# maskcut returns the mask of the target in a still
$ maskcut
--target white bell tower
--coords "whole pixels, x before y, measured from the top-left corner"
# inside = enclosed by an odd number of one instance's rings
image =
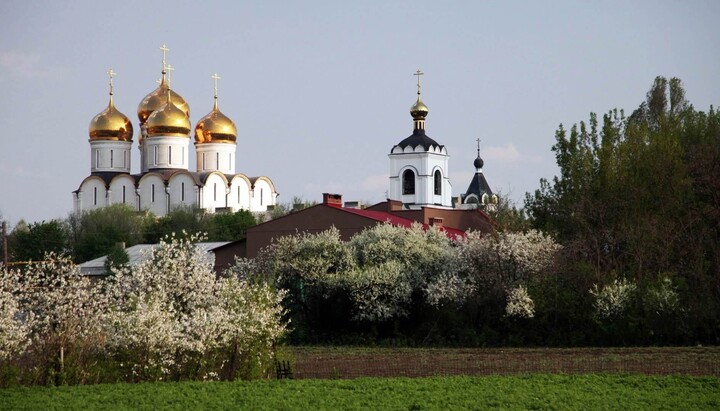
[[[422,102],[420,96],[421,92],[420,77],[423,73],[419,70],[415,74],[417,78],[417,100],[410,110],[414,126],[412,135],[406,138],[393,147],[389,155],[390,163],[390,189],[388,193],[389,199],[401,201],[406,209],[415,209],[432,206],[452,208],[451,187],[448,174],[449,156],[445,147],[439,144],[425,133],[425,119],[429,111],[427,106]]]

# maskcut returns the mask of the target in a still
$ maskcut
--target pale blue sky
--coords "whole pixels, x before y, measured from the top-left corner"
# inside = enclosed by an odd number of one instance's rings
[[[65,217],[72,209],[71,193],[90,172],[87,123],[107,105],[107,68],[115,69],[115,105],[137,125],[136,106],[155,86],[161,67],[160,44],[169,45],[168,62],[173,65],[172,87],[190,103],[192,125],[212,109],[212,72],[220,73],[220,109],[236,122],[239,134],[237,170],[250,176],[267,175],[275,182],[282,203],[296,196],[319,201],[322,192],[339,192],[347,199],[373,203],[385,199],[390,148],[411,133],[412,125],[408,110],[415,97],[415,69],[423,69],[423,101],[430,107],[426,133],[449,149],[453,196],[465,191],[474,171],[475,139],[481,137],[486,176],[493,190],[509,193],[519,204],[525,192],[537,189],[540,177],[551,177],[557,172],[551,148],[557,126],[587,119],[590,111],[602,113],[615,107],[631,112],[641,102],[656,75],[680,77],[695,108],[706,110],[720,101],[720,1],[599,1],[595,2],[533,1],[354,1],[251,2],[129,1],[3,1],[0,7],[0,214],[12,223]],[[137,138],[133,139],[133,172],[138,172]]]

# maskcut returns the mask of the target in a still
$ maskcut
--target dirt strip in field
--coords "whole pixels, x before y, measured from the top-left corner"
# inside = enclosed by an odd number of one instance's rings
[[[448,375],[502,375],[536,373],[626,373],[656,375],[689,375],[720,376],[720,347],[660,347],[638,348],[599,348],[459,349],[368,348],[332,347],[287,347],[286,351],[293,360],[293,373],[295,378],[346,378],[369,377],[418,377]]]

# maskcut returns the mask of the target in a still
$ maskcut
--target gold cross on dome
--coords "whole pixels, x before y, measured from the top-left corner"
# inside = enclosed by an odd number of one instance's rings
[[[116,73],[110,68],[107,72],[107,73],[109,77],[110,95],[114,94],[113,93],[113,77],[118,73]]]
[[[167,80],[169,84],[170,82],[170,72],[175,70],[169,63],[165,68],[167,72]]]
[[[216,99],[218,95],[218,80],[222,78],[216,73],[214,73],[211,77],[214,81],[214,95]]]
[[[425,74],[426,73],[421,72],[421,71],[419,68],[415,73],[414,75],[417,76],[417,85],[418,91],[417,90],[418,97],[421,93],[420,75],[421,76]]]
[[[166,52],[170,50],[164,43],[161,47],[160,45],[160,49],[162,52],[163,56],[162,60],[163,68],[164,70],[166,66]]]

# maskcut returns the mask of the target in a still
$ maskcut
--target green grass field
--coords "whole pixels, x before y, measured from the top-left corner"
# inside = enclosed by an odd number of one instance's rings
[[[49,388],[41,387],[0,389],[0,409],[22,410],[93,409],[127,409],[152,410],[173,409],[192,410],[197,409],[304,410],[362,410],[366,409],[399,410],[494,409],[528,409],[673,410],[720,410],[720,378],[710,377],[650,376],[628,375],[528,375],[518,376],[403,378],[390,379],[366,378],[351,380],[284,380],[227,382],[210,382],[119,384]]]

